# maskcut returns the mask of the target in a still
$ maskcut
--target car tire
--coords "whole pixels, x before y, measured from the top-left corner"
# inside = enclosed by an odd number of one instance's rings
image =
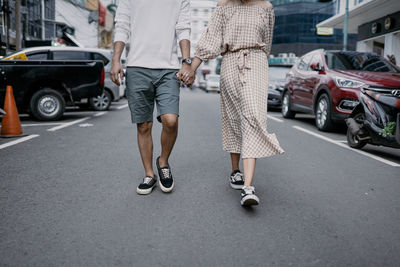
[[[282,105],[281,112],[283,117],[289,119],[290,119],[294,118],[296,114],[295,112],[291,110],[291,104],[290,95],[288,90],[286,90],[283,95],[282,100]]]
[[[349,128],[347,128],[347,142],[350,147],[356,149],[360,149],[366,145],[368,141],[364,140],[358,140],[358,138],[354,135],[351,132]],[[365,114],[363,113],[358,113],[354,115],[353,118],[357,123],[359,123],[364,120],[365,116]]]
[[[33,94],[30,100],[30,112],[33,117],[38,120],[43,121],[52,121],[60,119],[62,117],[65,110],[66,102],[62,95],[57,91],[53,89],[49,88],[45,88],[38,91]]]
[[[332,120],[332,114],[331,103],[330,99],[328,95],[324,93],[318,99],[315,109],[315,122],[318,129],[318,130],[323,131],[329,131],[333,129],[334,128],[334,124]]]
[[[108,90],[104,90],[103,94],[99,95],[100,96],[90,98],[89,101],[90,108],[97,111],[104,111],[109,109],[112,101],[112,97],[109,91]]]

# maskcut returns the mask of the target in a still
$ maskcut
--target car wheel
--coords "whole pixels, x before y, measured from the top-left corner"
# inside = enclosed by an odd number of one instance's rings
[[[111,104],[111,100],[112,98],[110,93],[106,90],[104,90],[103,94],[99,95],[100,96],[90,98],[89,101],[90,107],[94,110],[99,111],[103,111],[108,110]]]
[[[323,131],[327,131],[331,130],[334,126],[334,125],[331,118],[331,103],[329,98],[327,94],[323,94],[319,97],[315,110],[315,115],[316,125],[318,129],[319,130]]]
[[[347,130],[347,140],[348,144],[351,148],[360,149],[366,145],[368,141],[364,140],[359,140],[358,137],[352,134],[349,128]],[[357,113],[353,118],[357,123],[362,124],[365,119],[365,114],[363,113]]]
[[[291,110],[291,106],[290,95],[288,90],[286,90],[283,96],[282,101],[282,105],[281,112],[283,117],[286,118],[291,119],[289,118],[294,118],[296,113]]]
[[[62,95],[57,91],[53,89],[48,88],[44,88],[34,93],[30,101],[30,110],[31,114],[35,119],[44,121],[48,121],[57,120],[61,118],[65,110],[66,103]]]

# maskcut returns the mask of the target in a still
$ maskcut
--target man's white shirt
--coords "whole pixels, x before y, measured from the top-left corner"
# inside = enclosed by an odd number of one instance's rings
[[[115,31],[114,42],[119,41],[126,43],[130,41],[130,49],[127,60],[127,66],[131,66],[158,69],[180,69],[180,64],[178,58],[178,42],[185,39],[190,40],[190,34],[191,30],[190,23],[190,0],[120,0],[115,18]]]

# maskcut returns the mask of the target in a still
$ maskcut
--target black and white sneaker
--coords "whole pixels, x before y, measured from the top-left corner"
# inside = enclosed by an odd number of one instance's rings
[[[168,193],[172,191],[174,186],[173,176],[172,175],[171,170],[169,165],[165,167],[160,167],[159,161],[160,157],[158,157],[156,161],[156,163],[160,179],[159,180],[159,185],[162,191],[166,193]]]
[[[142,195],[146,195],[151,193],[154,187],[156,186],[157,179],[156,175],[154,178],[149,176],[145,176],[147,177],[144,177],[142,183],[140,183],[136,190],[138,194]]]
[[[244,181],[243,174],[239,171],[241,170],[235,170],[230,176],[230,186],[234,189],[242,189],[244,185]]]
[[[259,203],[259,199],[255,194],[255,188],[252,186],[245,186],[242,188],[241,195],[241,205],[243,206],[247,206],[258,205]]]

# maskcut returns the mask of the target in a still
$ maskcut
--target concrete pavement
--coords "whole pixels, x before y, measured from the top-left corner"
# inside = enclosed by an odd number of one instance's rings
[[[11,266],[275,266],[346,266],[397,265],[400,261],[400,210],[398,204],[400,200],[400,188],[399,169],[365,155],[354,152],[293,127],[298,126],[339,142],[345,140],[342,130],[329,134],[317,132],[310,118],[280,121],[278,113],[269,113],[279,120],[269,119],[269,131],[276,133],[286,154],[258,161],[255,180],[256,191],[262,204],[254,209],[245,209],[240,206],[239,191],[232,190],[227,182],[230,171],[229,155],[221,149],[220,117],[218,95],[184,91],[182,95],[179,138],[170,162],[176,183],[173,194],[163,194],[159,188],[147,196],[136,195],[135,189],[143,173],[136,143],[136,132],[130,121],[128,108],[116,109],[100,116],[92,116],[83,123],[93,124],[87,127],[79,127],[80,122],[53,132],[42,128],[28,128],[31,134],[40,133],[39,137],[0,150],[1,161],[0,180],[0,266]],[[368,152],[394,163],[400,163],[398,151],[378,148],[365,148]],[[156,122],[153,134],[155,142],[155,157],[159,154],[160,125]]]

